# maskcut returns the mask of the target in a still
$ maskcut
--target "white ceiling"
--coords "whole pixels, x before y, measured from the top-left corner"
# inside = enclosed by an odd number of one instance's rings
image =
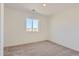
[[[44,7],[43,8],[42,3],[8,3],[10,4],[5,4],[5,6],[7,6],[19,9],[19,10],[23,9],[21,10],[27,10],[32,11],[32,9],[35,9],[38,13],[46,15],[51,15],[62,11],[68,9],[72,7],[72,8],[75,7],[79,7],[79,4],[77,3],[45,3],[48,5]]]

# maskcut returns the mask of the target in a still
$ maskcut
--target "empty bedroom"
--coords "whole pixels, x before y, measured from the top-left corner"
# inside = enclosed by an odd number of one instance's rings
[[[4,6],[4,56],[79,56],[79,4],[77,3],[5,3]]]

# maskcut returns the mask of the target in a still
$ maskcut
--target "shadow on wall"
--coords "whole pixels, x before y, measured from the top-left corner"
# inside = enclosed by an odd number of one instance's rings
[[[51,33],[50,31],[51,36],[50,40],[62,45],[73,49],[79,51],[79,7],[74,7],[69,10],[65,10],[63,13],[63,11],[57,15],[53,18],[51,20],[51,24],[49,25],[51,25],[50,29],[51,27]]]

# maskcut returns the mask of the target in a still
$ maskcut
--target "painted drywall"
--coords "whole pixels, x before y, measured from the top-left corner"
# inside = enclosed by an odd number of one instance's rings
[[[0,5],[0,56],[1,54],[1,3]]]
[[[48,22],[45,16],[41,16],[41,14],[39,17],[39,15],[36,17],[39,21],[39,32],[26,32],[25,24],[25,20],[29,17],[27,16],[30,16],[30,13],[26,11],[27,12],[20,10],[14,8],[6,7],[5,8],[5,14],[4,18],[5,16],[4,26],[4,30],[5,34],[4,37],[5,41],[4,39],[4,45],[5,47],[17,45],[31,43],[39,41],[47,40],[47,35],[48,31],[47,33],[48,29],[47,26],[47,22]]]
[[[65,10],[59,13],[54,15],[55,16],[52,16],[51,20],[49,24],[50,24],[50,40],[56,43],[64,46],[75,50],[78,51],[79,51],[79,7],[75,6],[77,7],[73,7]]]

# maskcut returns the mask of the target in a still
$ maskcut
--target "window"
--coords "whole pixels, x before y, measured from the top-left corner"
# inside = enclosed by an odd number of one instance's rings
[[[27,18],[26,21],[26,31],[32,32],[30,31],[37,32],[38,32],[38,20],[30,18]]]

